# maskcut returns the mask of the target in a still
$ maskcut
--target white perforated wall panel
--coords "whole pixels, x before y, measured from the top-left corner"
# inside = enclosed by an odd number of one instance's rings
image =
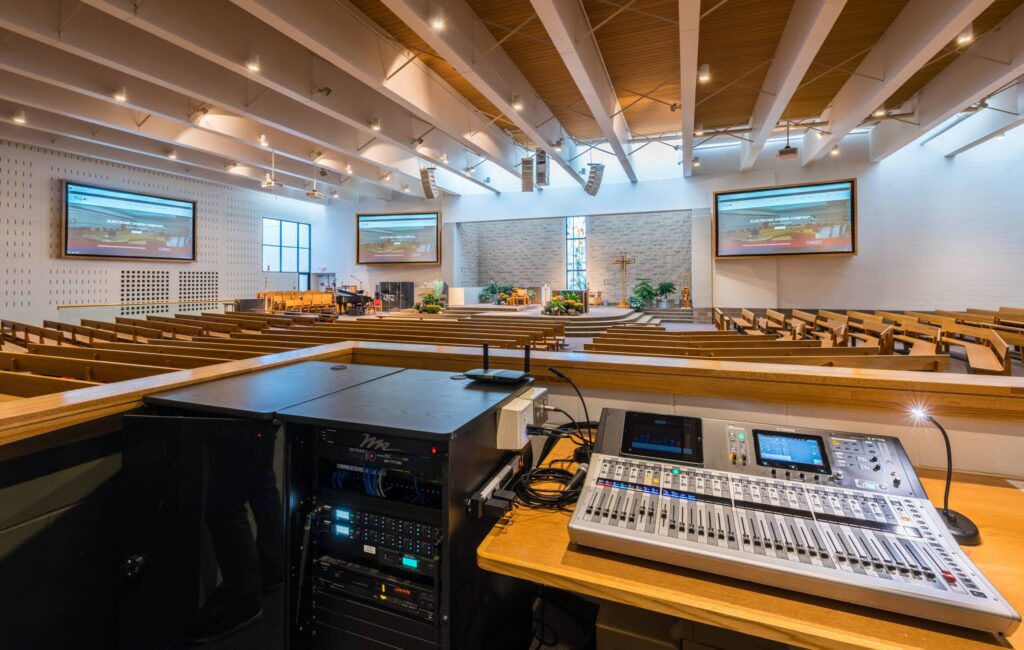
[[[262,217],[270,217],[312,224],[312,268],[338,269],[340,251],[353,247],[349,220],[340,217],[355,211],[349,202],[332,201],[330,206],[275,196],[266,193],[171,175],[0,140],[0,317],[31,323],[58,318],[57,305],[110,304],[131,301],[228,299],[254,296],[264,286],[264,275],[260,270]],[[61,179],[66,179],[133,191],[189,199],[197,202],[197,262],[179,263],[60,259]],[[126,316],[149,313],[145,308],[122,310]],[[206,303],[191,311],[208,309]]]

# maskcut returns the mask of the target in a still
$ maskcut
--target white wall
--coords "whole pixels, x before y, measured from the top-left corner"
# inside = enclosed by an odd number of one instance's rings
[[[924,145],[912,144],[876,165],[867,161],[867,134],[851,135],[842,142],[842,155],[803,168],[798,160],[778,161],[774,154],[780,145],[769,144],[753,172],[738,173],[738,146],[701,151],[702,165],[694,177],[605,184],[595,198],[574,187],[488,195],[459,196],[445,201],[445,220],[452,222],[693,209],[693,287],[696,306],[754,307],[929,308],[997,307],[1001,304],[1024,304],[1019,279],[1024,269],[1020,251],[1024,250],[1024,129],[1017,129],[955,158],[945,159],[937,141]],[[858,178],[858,255],[851,257],[803,257],[724,260],[716,263],[711,260],[710,211],[714,190],[848,178]]]
[[[270,217],[312,224],[312,270],[322,265],[334,270],[339,264],[340,243],[352,232],[341,230],[324,205],[275,196],[267,193],[129,167],[0,140],[0,317],[37,324],[44,319],[58,319],[57,305],[111,303],[122,302],[123,272],[156,271],[166,273],[168,300],[179,300],[183,273],[202,272],[206,278],[216,277],[217,295],[211,298],[255,297],[264,284],[261,262],[261,218]],[[61,205],[59,180],[66,179],[140,192],[197,200],[197,262],[190,263],[134,262],[111,260],[75,260],[59,258]],[[335,201],[330,212],[352,210],[351,204]]]

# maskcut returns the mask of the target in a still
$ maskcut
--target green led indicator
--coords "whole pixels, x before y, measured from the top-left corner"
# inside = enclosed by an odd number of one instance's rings
[[[403,566],[414,569],[418,569],[418,559],[407,556],[403,556],[401,561]]]
[[[673,468],[672,472],[676,475],[680,474],[680,470],[677,468]]]
[[[742,432],[738,434],[738,439],[741,440],[745,440],[746,434]]]

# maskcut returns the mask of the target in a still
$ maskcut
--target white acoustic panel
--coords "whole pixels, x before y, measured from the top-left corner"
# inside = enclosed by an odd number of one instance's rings
[[[217,308],[217,300],[219,296],[219,273],[215,271],[180,271],[179,276],[179,300],[183,302],[206,300],[211,301],[178,305],[177,312],[200,312],[213,310]]]
[[[170,277],[170,271],[154,270],[121,270],[121,278],[120,303],[165,303],[171,300]],[[120,314],[127,316],[152,313],[165,313],[169,310],[165,305],[155,304],[125,304],[120,307]]]
[[[334,272],[339,250],[349,245],[353,233],[344,219],[329,218],[325,205],[265,194],[256,187],[250,190],[40,148],[0,139],[0,313],[9,320],[38,324],[44,319],[61,319],[60,305],[114,305],[125,300],[208,300],[254,297],[262,287],[261,258],[262,217],[312,224],[313,266],[325,265]],[[191,263],[107,260],[61,259],[61,179],[90,184],[197,201],[197,260]],[[67,310],[69,321],[83,315],[105,318],[121,309],[99,308],[92,310]],[[159,280],[159,289],[144,286]],[[148,312],[135,307],[132,316]],[[341,202],[332,201],[336,211]]]

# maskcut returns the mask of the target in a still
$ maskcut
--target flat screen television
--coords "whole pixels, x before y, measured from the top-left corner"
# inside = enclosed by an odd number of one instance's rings
[[[856,184],[854,179],[837,181],[720,192],[714,196],[714,233],[716,258],[795,255],[852,255],[856,253]]]
[[[67,181],[62,182],[63,207],[62,222],[62,256],[68,258],[138,259],[151,260],[194,261],[196,257],[195,239],[196,215],[196,203],[192,201],[137,193]]]
[[[440,264],[440,213],[434,212],[420,213],[366,214],[356,214],[356,258],[358,264]]]

